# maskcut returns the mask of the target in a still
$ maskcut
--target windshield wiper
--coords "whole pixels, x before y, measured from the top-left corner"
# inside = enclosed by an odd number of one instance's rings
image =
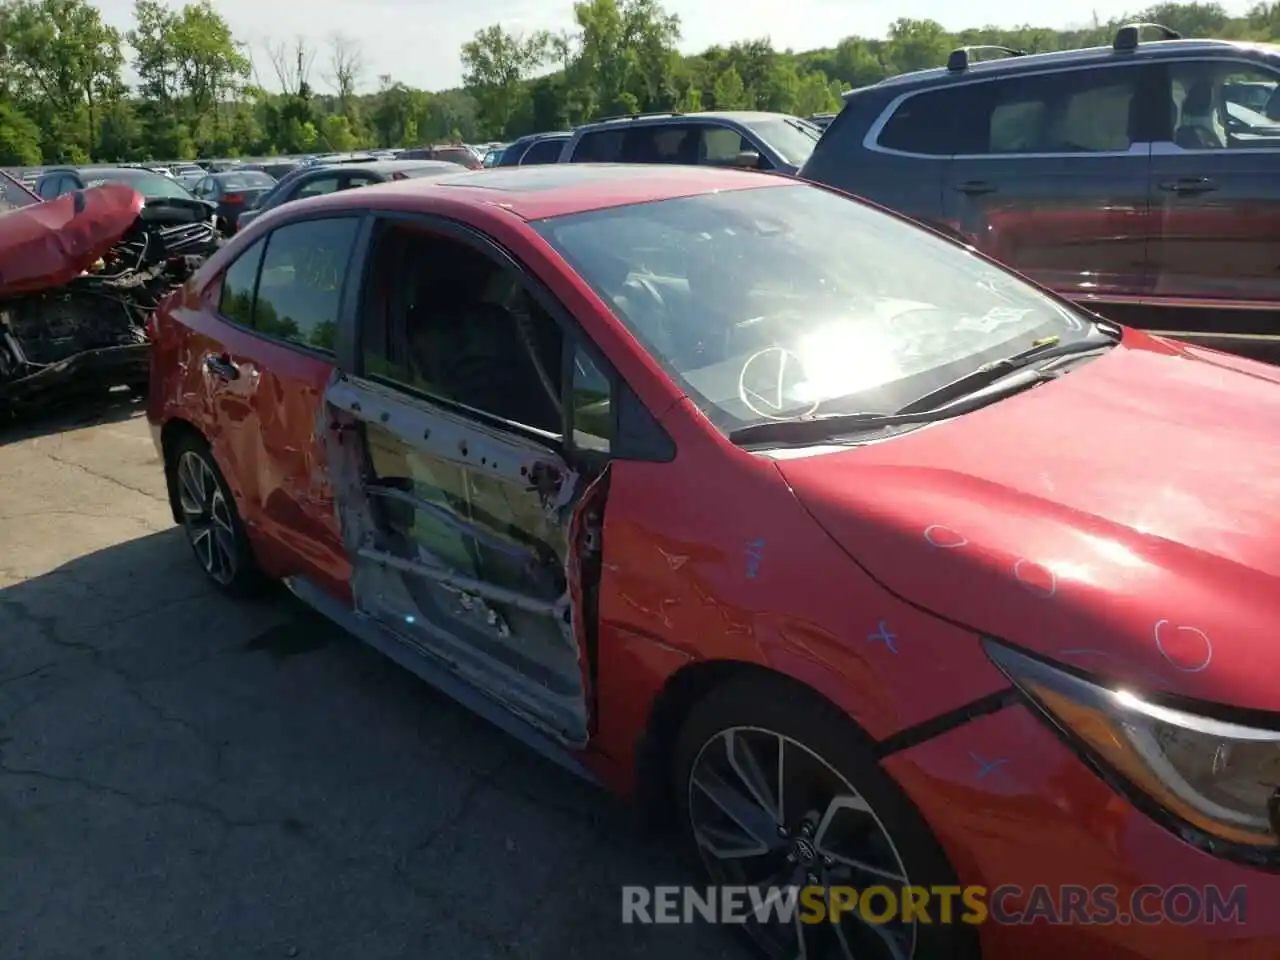
[[[996,389],[974,392],[957,402],[942,407],[905,413],[885,413],[863,412],[824,415],[751,424],[728,432],[728,439],[736,445],[745,446],[760,444],[808,445],[825,442],[847,434],[873,432],[892,427],[921,424],[955,417],[987,405],[995,400],[1057,377],[1059,373],[1029,369],[1010,373]]]
[[[805,445],[824,442],[845,434],[870,432],[897,426],[915,425],[959,416],[987,405],[999,399],[1056,378],[1064,371],[1048,370],[1030,364],[1067,356],[1081,355],[1106,349],[1119,341],[1120,328],[1098,326],[1104,337],[1091,336],[1063,345],[1058,337],[1044,338],[1023,351],[989,363],[891,413],[868,412],[840,413],[750,424],[728,432],[728,440],[737,445],[774,444]]]
[[[1113,345],[1119,339],[1109,330],[1103,329],[1104,340],[1093,336],[1063,344],[1058,336],[1046,337],[1033,343],[1029,348],[1003,358],[989,362],[946,384],[915,399],[895,412],[897,416],[936,410],[957,399],[968,395],[998,381],[1012,372],[1032,364],[1068,356],[1091,353]]]

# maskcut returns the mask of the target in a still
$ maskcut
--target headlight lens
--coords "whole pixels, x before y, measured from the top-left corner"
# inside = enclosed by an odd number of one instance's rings
[[[1280,824],[1277,791],[1280,786],[1280,730],[1244,726],[1150,703],[1129,692],[1109,689],[1065,672],[995,642],[986,641],[987,653],[1010,679],[1039,705],[1049,719],[1170,813],[1218,839],[1260,850],[1280,849],[1276,826]]]

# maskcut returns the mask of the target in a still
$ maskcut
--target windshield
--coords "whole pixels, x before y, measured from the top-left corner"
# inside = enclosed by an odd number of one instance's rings
[[[1093,326],[1085,316],[963,248],[886,213],[813,185],[791,185],[731,190],[540,220],[535,227],[612,308],[618,318],[719,428],[727,431],[759,422],[838,413],[893,411],[986,363],[1027,348],[1049,336],[1067,343],[1090,335]]]
[[[789,117],[760,121],[752,121],[748,126],[789,163],[798,167],[802,166],[810,157],[822,132],[811,124],[798,118]]]
[[[0,212],[26,207],[39,202],[38,198],[29,191],[18,181],[5,172],[0,171]]]
[[[108,182],[117,182],[125,184],[147,199],[192,199],[192,194],[177,181],[148,171],[122,169],[108,172],[102,171],[94,171],[85,182],[87,187],[98,186]]]
[[[224,188],[230,191],[243,190],[258,190],[271,187],[276,183],[275,179],[265,173],[256,171],[245,171],[220,177]]]

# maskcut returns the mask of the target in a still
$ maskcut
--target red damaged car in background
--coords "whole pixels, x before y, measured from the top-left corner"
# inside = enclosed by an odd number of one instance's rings
[[[717,886],[883,888],[896,897],[963,886],[999,892],[1000,922],[962,923],[932,899],[886,914],[886,899],[813,926],[759,916],[745,924],[766,956],[791,960],[1250,960],[1280,956],[1280,826],[1280,654],[1276,653],[1280,369],[1117,327],[956,244],[896,216],[810,183],[729,169],[562,164],[471,173],[368,187],[290,204],[239,233],[156,313],[148,414],[163,461],[172,511],[210,580],[233,595],[275,578],[362,639],[577,772],[673,813]],[[1240,888],[1249,902],[1229,923],[1186,905],[1186,891],[1230,897]]]
[[[148,375],[148,325],[158,301],[184,280],[218,243],[212,222],[177,223],[144,215],[145,198],[126,185],[111,183],[69,193],[43,203],[11,179],[4,195],[13,199],[0,207],[0,411],[21,411],[71,389],[101,385],[145,386]]]

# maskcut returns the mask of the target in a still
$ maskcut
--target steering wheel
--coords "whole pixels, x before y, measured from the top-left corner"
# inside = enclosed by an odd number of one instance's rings
[[[821,400],[814,401],[807,408],[797,410],[789,405],[786,395],[786,381],[806,380],[800,359],[792,352],[777,345],[757,351],[747,358],[740,369],[737,377],[738,399],[753,414],[767,420],[788,420],[813,416],[821,405]]]

